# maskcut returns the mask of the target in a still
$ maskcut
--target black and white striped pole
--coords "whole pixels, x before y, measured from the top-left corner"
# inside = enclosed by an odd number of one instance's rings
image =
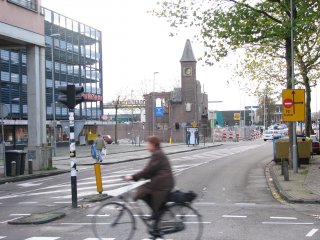
[[[72,205],[73,209],[78,207],[77,198],[77,171],[76,166],[77,168],[76,159],[76,153],[75,134],[74,130],[75,116],[75,111],[74,110],[76,105],[84,101],[84,98],[80,94],[84,91],[83,87],[79,86],[72,85],[68,85],[66,86],[62,86],[58,87],[58,92],[59,90],[63,94],[58,97],[58,101],[68,106],[69,110],[69,118],[70,134],[69,138],[70,146],[70,163],[71,171],[70,169],[71,177],[71,185],[72,201]]]
[[[77,208],[78,204],[77,203],[77,182],[76,155],[76,150],[74,130],[74,108],[69,108],[69,117],[70,137],[70,156],[71,176],[71,182],[72,202],[72,206],[73,208]]]

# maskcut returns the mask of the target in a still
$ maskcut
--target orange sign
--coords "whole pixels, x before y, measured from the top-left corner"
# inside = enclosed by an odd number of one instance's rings
[[[303,89],[287,89],[282,91],[282,106],[283,104],[282,113],[282,117],[283,121],[304,121],[305,119],[305,90]]]

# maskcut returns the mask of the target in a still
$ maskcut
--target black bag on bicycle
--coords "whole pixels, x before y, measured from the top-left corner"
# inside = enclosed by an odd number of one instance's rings
[[[168,202],[184,203],[188,202],[192,202],[197,196],[197,194],[192,191],[186,192],[182,192],[178,190],[175,191],[171,192],[170,192],[167,199]]]

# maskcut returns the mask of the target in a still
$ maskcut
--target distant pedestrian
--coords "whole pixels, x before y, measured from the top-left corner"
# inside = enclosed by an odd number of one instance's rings
[[[104,140],[101,135],[102,134],[98,134],[98,137],[95,139],[94,143],[96,146],[96,156],[97,162],[102,162],[103,160],[102,154],[102,150],[106,147],[106,144]]]
[[[195,144],[197,144],[198,146],[199,142],[199,132],[197,131],[196,130],[194,134],[195,138]]]
[[[191,132],[188,130],[186,134],[186,140],[188,147],[190,144],[190,142]]]

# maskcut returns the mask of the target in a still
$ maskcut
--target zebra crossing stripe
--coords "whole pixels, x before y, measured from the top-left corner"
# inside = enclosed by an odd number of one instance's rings
[[[0,239],[2,239],[6,238],[6,236],[0,236]]]
[[[115,240],[115,238],[85,238],[87,239],[83,239],[86,240]]]
[[[26,240],[56,240],[61,238],[59,237],[33,237],[25,239]]]

